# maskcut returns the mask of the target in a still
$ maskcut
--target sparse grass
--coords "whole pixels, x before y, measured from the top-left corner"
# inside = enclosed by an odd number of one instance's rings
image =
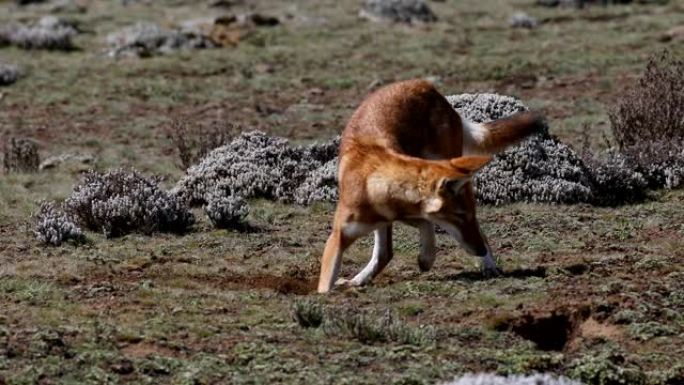
[[[505,270],[523,273],[485,281],[477,273],[476,261],[444,235],[438,236],[439,251],[435,269],[423,275],[416,269],[417,231],[401,224],[394,229],[395,258],[371,286],[320,296],[311,294],[334,206],[322,203],[306,207],[256,200],[250,202],[250,231],[214,230],[201,212],[194,230],[187,234],[127,235],[115,240],[90,232],[91,244],[45,248],[34,242],[25,224],[42,199],[64,200],[79,179],[79,171],[59,168],[34,174],[0,174],[0,383],[341,383],[435,383],[467,371],[510,373],[549,370],[600,385],[626,373],[656,384],[681,380],[684,297],[682,239],[684,235],[684,191],[656,192],[648,202],[614,208],[522,204],[479,208],[480,221]],[[533,7],[531,1],[466,0],[429,3],[441,21],[419,28],[367,23],[357,18],[358,2],[299,0],[295,2],[249,1],[256,11],[283,16],[284,25],[259,31],[234,49],[203,50],[141,60],[112,60],[100,54],[105,34],[144,19],[160,23],[186,20],[215,12],[192,1],[122,3],[93,0],[87,13],[70,15],[91,32],[73,38],[80,51],[66,53],[0,48],[3,59],[22,67],[24,78],[1,91],[0,130],[13,130],[21,120],[22,134],[38,141],[40,156],[71,152],[98,153],[96,168],[134,167],[146,174],[166,175],[165,188],[181,177],[173,142],[165,135],[170,117],[181,116],[200,127],[224,115],[244,129],[259,129],[301,142],[333,137],[371,85],[416,76],[437,76],[445,93],[495,91],[516,95],[548,116],[552,133],[571,143],[580,144],[582,124],[589,123],[589,147],[604,147],[603,135],[609,132],[606,108],[641,71],[661,32],[684,22],[681,4],[594,7],[581,11]],[[587,304],[619,333],[607,339],[578,334],[566,352],[543,352],[517,334],[489,329],[496,315]],[[346,253],[341,276],[350,277],[365,265],[373,249],[370,237],[357,243]],[[546,22],[533,32],[509,30],[505,20],[518,8]],[[5,10],[12,2],[0,3],[0,25],[11,20],[35,20],[43,11],[42,6]],[[540,265],[546,267],[547,275],[524,274]],[[672,55],[682,57],[684,46],[671,43]]]
[[[400,319],[396,318],[389,309],[383,314],[364,312],[349,308],[337,309],[329,309],[324,327],[326,335],[336,337],[344,337],[353,339],[365,344],[373,344],[391,342],[418,346],[435,344],[437,337],[437,331],[434,327],[428,326],[413,327],[408,325]]]
[[[293,306],[293,319],[301,326],[307,328],[317,328],[324,322],[324,309],[321,304],[310,300],[306,300],[304,301],[296,301]]]

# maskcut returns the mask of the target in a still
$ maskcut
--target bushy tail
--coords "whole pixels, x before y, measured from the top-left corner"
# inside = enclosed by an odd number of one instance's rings
[[[463,134],[463,155],[482,154],[494,154],[536,132],[542,132],[547,128],[544,119],[538,114],[531,112],[521,112],[505,118],[486,123],[474,123],[462,118]]]

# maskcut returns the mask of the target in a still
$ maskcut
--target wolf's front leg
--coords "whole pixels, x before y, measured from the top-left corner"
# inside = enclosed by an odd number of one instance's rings
[[[418,257],[418,262],[420,270],[424,272],[428,271],[433,266],[436,256],[435,231],[435,227],[433,223],[427,221],[423,221],[418,225],[420,232],[420,253]]]
[[[374,230],[374,247],[371,259],[364,269],[355,276],[355,277],[347,283],[353,286],[361,286],[367,284],[373,278],[379,274],[391,260],[393,255],[392,250],[392,228],[391,223],[380,227]]]
[[[437,222],[438,225],[444,229],[451,235],[461,243],[461,244],[469,253],[482,258],[481,265],[481,270],[484,276],[489,277],[493,277],[502,275],[501,271],[498,267],[487,241],[481,231],[478,222],[473,218],[471,221],[462,223],[457,227],[445,222]]]
[[[481,265],[481,269],[484,276],[488,277],[492,277],[501,276],[503,273],[497,265],[496,261],[491,252],[491,248],[487,247],[487,252],[482,258]]]

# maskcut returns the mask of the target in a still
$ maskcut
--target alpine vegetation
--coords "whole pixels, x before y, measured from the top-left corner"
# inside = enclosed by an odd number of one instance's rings
[[[214,226],[218,228],[234,228],[241,225],[249,213],[249,207],[246,201],[239,196],[233,195],[212,194],[209,198],[207,203],[204,207],[204,211]]]
[[[245,198],[262,198],[290,202],[295,201],[296,194],[302,202],[319,193],[307,189],[297,190],[314,171],[320,168],[337,156],[338,139],[306,146],[291,146],[287,139],[268,136],[261,132],[254,131],[241,134],[230,143],[220,147],[209,153],[200,163],[189,168],[186,175],[174,187],[173,192],[192,205],[206,204],[215,191],[221,191],[225,196],[236,195]],[[315,183],[310,181],[311,190],[315,189]]]
[[[478,374],[469,373],[457,378],[452,381],[443,383],[442,385],[582,385],[582,383],[562,377],[558,377],[554,375],[544,373],[540,373],[529,375],[522,375],[502,376],[486,373],[476,373]]]
[[[94,231],[102,231],[106,237],[114,237],[136,232],[147,234],[158,232],[184,233],[194,224],[194,217],[184,202],[177,197],[160,189],[158,178],[146,177],[134,170],[129,171],[118,169],[102,173],[92,171],[86,174],[83,184],[76,187],[69,198],[65,202],[65,209],[68,215],[76,219],[85,227]]]
[[[424,23],[437,21],[437,17],[424,1],[420,0],[366,0],[359,14],[362,17],[374,21],[385,21],[412,24],[418,22]]]
[[[292,307],[293,318],[301,327],[308,328],[317,328],[323,323],[325,316],[325,307],[319,302],[311,300],[305,300],[301,301],[296,301]]]
[[[183,170],[187,170],[192,165],[205,156],[212,150],[228,143],[235,135],[238,131],[238,128],[225,120],[214,120],[208,124],[201,124],[193,125],[184,119],[177,118],[172,121],[167,131],[167,135],[177,149]]]
[[[415,327],[398,318],[388,309],[382,315],[375,312],[359,312],[358,309],[342,308],[340,309],[332,309],[326,314],[323,326],[325,334],[336,337],[343,337],[359,341],[365,344],[371,344],[381,342],[396,342],[402,344],[418,346],[435,344],[439,335],[436,328],[429,326],[423,326]]]
[[[665,170],[649,170],[639,165],[638,156],[619,153],[613,150],[584,159],[571,148],[548,134],[548,129],[544,132],[533,136],[499,154],[477,174],[474,181],[479,201],[497,205],[519,201],[557,203],[587,203],[610,205],[635,202],[645,198],[647,188],[671,187],[665,185],[666,179],[673,185],[682,180],[681,167],[669,167],[665,176]],[[520,101],[511,97],[493,94],[465,94],[446,97],[463,118],[476,122],[486,122],[502,118],[527,109]],[[649,184],[646,174],[660,175],[658,182]]]
[[[474,122],[487,122],[503,118],[519,112],[527,111],[528,109],[521,101],[510,96],[486,93],[472,94],[462,94],[446,96],[447,100],[458,113],[464,118]]]
[[[333,202],[338,199],[337,179],[338,161],[336,155],[335,158],[325,163],[320,167],[310,172],[309,175],[296,190],[294,194],[295,202],[301,205],[308,205],[314,202],[322,201]]]
[[[624,96],[612,107],[609,113],[612,131],[622,153],[634,160],[637,169],[646,177],[649,187],[656,188],[661,187],[674,188],[684,184],[684,109],[684,63],[666,50],[651,57],[641,78],[625,92]]]
[[[619,203],[633,203],[643,200],[646,196],[646,191],[649,186],[646,178],[639,170],[638,166],[633,159],[611,148],[603,154],[595,155],[584,160],[591,171],[586,174],[592,178],[594,200],[596,204],[608,205]],[[656,187],[663,187],[662,184]]]
[[[140,22],[116,32],[112,33],[107,36],[106,41],[109,46],[108,55],[112,57],[124,56],[141,57],[147,57],[166,54],[182,49],[194,49],[211,48],[215,46],[210,39],[192,30],[168,29],[163,28],[158,25],[153,23]]]
[[[34,172],[38,170],[40,162],[40,158],[38,152],[38,146],[36,142],[30,139],[24,138],[17,138],[11,137],[5,142],[3,150],[3,165],[6,173],[19,172]]]
[[[502,153],[497,156],[475,176],[474,183],[479,201],[486,203],[497,205],[521,201],[534,202],[565,203],[591,202],[593,198],[591,179],[582,160],[571,148],[554,138],[536,135]]]
[[[661,142],[639,147],[642,150],[634,149],[628,150],[626,154],[632,154],[632,159],[634,159],[638,165],[638,169],[645,177],[650,188],[661,188],[672,189],[684,186],[684,143],[678,148],[670,143]]]
[[[663,159],[657,162],[642,160],[639,154],[612,151],[584,158],[571,148],[549,134],[546,126],[542,131],[499,154],[475,176],[474,183],[478,200],[483,203],[499,205],[513,202],[582,203],[610,205],[634,202],[644,199],[648,188],[672,188],[684,184],[684,162],[681,149],[654,152],[662,154]],[[317,201],[333,201],[337,199],[337,153],[340,138],[308,146],[291,146],[286,139],[268,136],[260,132],[248,132],[211,152],[196,165],[189,168],[186,175],[175,186],[173,192],[192,205],[206,204],[213,193],[218,190],[224,196],[240,196],[244,198],[263,198],[307,205]],[[466,119],[476,122],[486,122],[506,117],[518,112],[526,111],[527,107],[515,98],[494,94],[463,94],[446,97],[450,104]]]
[[[70,241],[77,243],[81,243],[86,239],[80,227],[73,222],[65,213],[57,208],[54,202],[48,201],[42,201],[38,211],[34,216],[35,223],[33,232],[36,238],[42,243],[54,246],[59,246],[64,243]]]
[[[7,44],[26,49],[71,50],[75,48],[72,39],[79,31],[70,23],[52,16],[45,16],[35,23],[31,24],[23,24],[17,23],[8,25],[0,28],[0,45]]]
[[[519,201],[569,203],[590,202],[593,198],[591,179],[581,158],[570,147],[548,135],[548,128],[543,132],[533,136],[498,155],[476,175],[474,181],[478,198],[481,202],[497,205]],[[506,117],[518,112],[526,111],[527,107],[518,100],[512,97],[494,94],[464,94],[447,96],[449,102],[463,118],[477,123],[490,121]]]
[[[21,74],[19,69],[17,66],[0,62],[0,86],[4,86],[12,84],[17,81]]]

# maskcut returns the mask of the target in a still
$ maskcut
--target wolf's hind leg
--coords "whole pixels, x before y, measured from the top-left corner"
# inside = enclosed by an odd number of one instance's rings
[[[327,241],[321,261],[321,269],[317,291],[320,293],[325,293],[332,289],[334,283],[338,276],[341,264],[341,260],[345,247],[342,238],[342,234],[339,228],[333,228],[333,230]]]
[[[349,283],[351,286],[361,286],[367,284],[373,278],[379,274],[391,260],[393,255],[392,250],[392,225],[388,224],[377,228],[374,232],[374,244],[373,253],[371,259],[364,269],[355,276]]]

